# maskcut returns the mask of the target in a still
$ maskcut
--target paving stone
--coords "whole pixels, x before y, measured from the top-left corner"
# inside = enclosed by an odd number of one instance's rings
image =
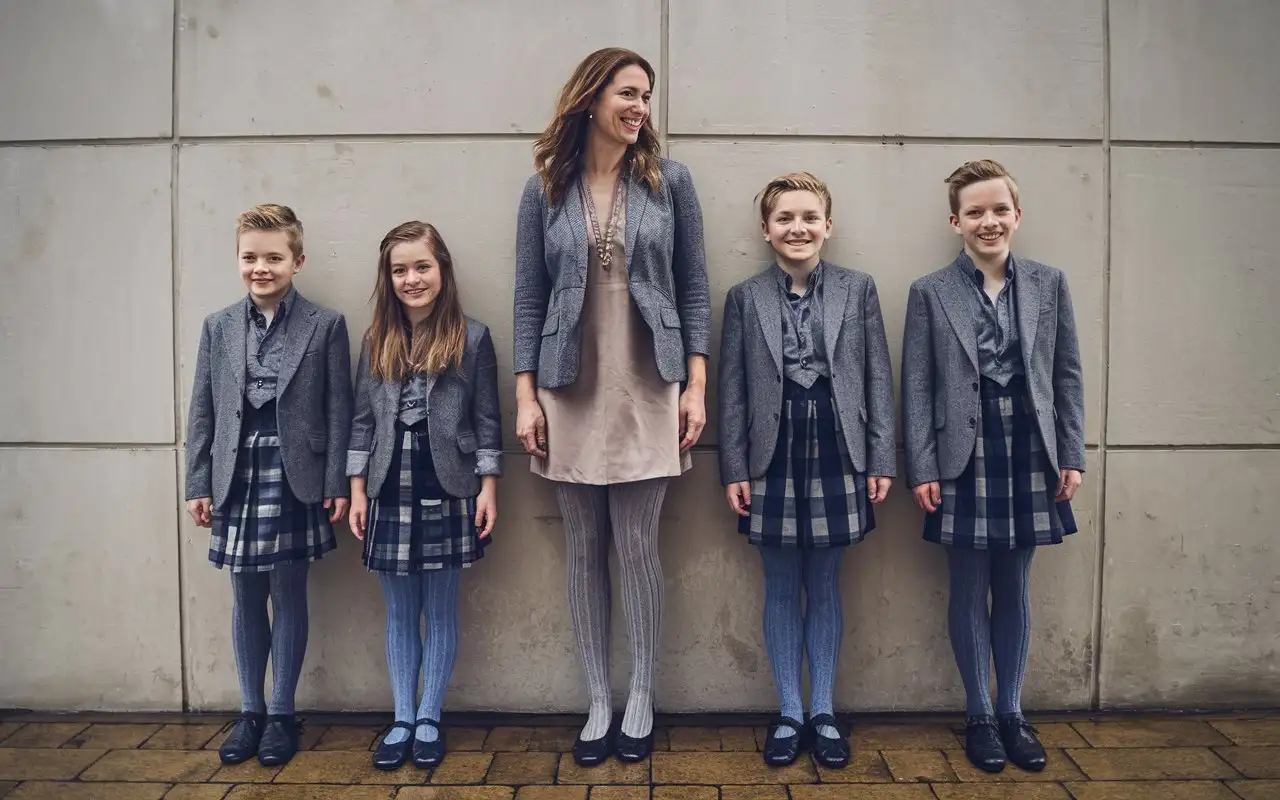
[[[846,767],[839,769],[831,769],[814,763],[820,780],[824,783],[870,783],[893,782],[893,777],[881,754],[872,750],[854,750],[851,756],[850,762]],[[808,760],[808,755],[801,758]]]
[[[650,787],[646,786],[592,786],[589,795],[590,800],[650,800]]]
[[[161,800],[169,787],[167,783],[128,783],[101,785],[96,784],[29,781],[20,785],[17,789],[7,796],[6,800]]]
[[[519,789],[516,795],[516,800],[584,800],[587,796],[587,787],[553,786],[527,786]]]
[[[653,751],[670,751],[669,729],[665,727],[661,727],[655,726],[654,731]]]
[[[1043,745],[1047,748],[1079,748],[1088,747],[1089,744],[1070,723],[1049,723],[1033,723],[1037,731],[1038,737]],[[964,741],[963,732],[958,736],[960,746],[963,747]]]
[[[1232,743],[1206,721],[1195,719],[1124,719],[1116,721],[1094,722],[1075,722],[1072,727],[1094,748],[1202,747],[1228,745]]]
[[[486,782],[493,784],[507,785],[550,784],[555,783],[557,765],[560,759],[559,754],[547,752],[526,752],[522,753],[500,752],[495,755],[487,775]]]
[[[222,765],[214,775],[208,780],[212,783],[229,783],[233,784],[246,783],[271,783],[285,767],[281,766],[264,767],[254,757],[247,761],[237,765]]]
[[[1182,780],[1235,778],[1240,776],[1229,765],[1207,748],[1145,748],[1077,749],[1068,751],[1071,757],[1091,780]],[[1062,778],[1062,780],[1079,780],[1079,778]]]
[[[1059,784],[1039,783],[1019,783],[957,784],[936,783],[931,786],[938,800],[1071,800],[1067,791]]]
[[[820,786],[810,785],[790,786],[792,800],[848,800],[852,797],[862,800],[933,800],[934,795],[928,786],[899,784],[893,785],[876,785],[872,784],[858,787],[827,785]]]
[[[0,745],[10,736],[23,727],[23,723],[15,722],[4,722],[0,724]]]
[[[528,750],[535,751],[559,753],[571,751],[580,729],[564,727],[535,728],[530,735],[528,742]],[[474,749],[482,749],[478,747]]]
[[[484,782],[486,774],[494,757],[493,753],[479,752],[461,752],[459,753],[449,753],[441,765],[433,770],[430,782],[434,784],[456,785],[479,784]]]
[[[566,753],[560,757],[558,776],[558,784],[612,784],[647,785],[650,781],[650,765],[649,760],[631,763],[621,761],[616,758],[611,758],[598,766],[590,768],[582,768],[575,763],[571,754]]]
[[[501,751],[518,752],[528,750],[530,742],[535,729],[527,727],[497,727],[490,731],[484,743],[483,749],[487,751]]]
[[[680,726],[670,728],[668,732],[669,738],[669,750],[673,752],[704,751],[721,751],[721,739],[719,729],[707,727]]]
[[[1237,800],[1236,796],[1224,783],[1205,781],[1156,781],[1144,782],[1101,781],[1086,783],[1071,783],[1065,784],[1075,800]]]
[[[487,728],[477,727],[450,727],[445,728],[449,752],[462,751],[480,751],[489,732]]]
[[[17,781],[0,781],[0,798],[4,798],[9,795],[9,793],[19,785]]]
[[[221,732],[223,726],[207,724],[195,725],[172,724],[164,726],[140,746],[144,749],[180,750],[195,750],[202,749]]]
[[[720,791],[717,787],[707,786],[660,786],[653,789],[652,796],[653,800],[720,800]]]
[[[164,796],[165,800],[222,800],[229,791],[231,787],[223,785],[213,785],[179,784],[170,789],[168,793]]]
[[[944,752],[948,761],[961,782],[1058,782],[1066,780],[1083,780],[1085,776],[1067,756],[1065,750],[1046,748],[1047,762],[1045,770],[1038,772],[1025,771],[1015,767],[1011,764],[999,773],[987,773],[976,768],[970,763],[962,750],[949,750]],[[1073,754],[1077,752],[1092,752],[1088,750],[1076,751],[1072,750]]]
[[[391,787],[359,786],[309,786],[302,792],[298,786],[272,784],[264,785],[255,785],[235,786],[226,797],[226,800],[299,800],[303,798],[307,800],[390,800],[395,790]]]
[[[1253,779],[1280,779],[1280,747],[1238,747],[1233,746],[1214,748],[1215,752],[1229,763],[1245,777]]]
[[[723,785],[727,783],[744,784],[795,784],[815,782],[817,776],[812,762],[804,757],[788,767],[776,768],[765,765],[758,753],[695,752],[653,753],[652,777],[655,784]]]
[[[367,751],[372,749],[375,742],[379,740],[386,730],[386,726],[330,726],[320,734],[314,745],[308,749],[316,751]]]
[[[721,800],[788,800],[787,787],[779,786],[721,786]]]
[[[82,723],[29,723],[5,739],[4,748],[58,748],[78,733],[86,729],[89,725]]]
[[[63,744],[63,748],[108,749],[108,750],[137,748],[159,730],[161,725],[109,724],[94,724],[70,738],[67,742]]]
[[[894,780],[898,782],[948,782],[957,780],[957,776],[940,750],[888,750],[881,753]]]
[[[378,784],[425,783],[426,772],[414,771],[400,775],[405,771],[387,772],[373,768],[370,754],[366,751],[313,751],[298,753],[275,778],[275,783],[307,784],[312,783],[345,784],[363,783]]]
[[[1260,780],[1256,781],[1230,781],[1227,785],[1244,800],[1273,800],[1280,797],[1280,780]]]
[[[43,753],[36,757],[31,753],[21,749],[0,749],[0,781],[49,780],[69,780],[74,778],[96,761],[105,755],[107,751],[71,750]]]
[[[194,783],[207,781],[221,766],[216,754],[206,751],[119,750],[110,752],[83,772],[81,779],[87,781],[149,781],[175,783]],[[65,752],[92,752],[83,750]]]
[[[1230,739],[1234,744],[1244,746],[1280,746],[1280,715],[1266,718],[1255,719],[1211,720],[1211,725]]]
[[[757,750],[754,730],[749,727],[723,727],[719,729],[722,751],[738,751],[753,752]]]
[[[918,749],[950,749],[955,747],[956,739],[951,728],[943,724],[903,724],[881,723],[862,725],[855,723],[852,727],[850,741],[854,749],[893,750]]]
[[[436,786],[418,787],[404,787],[395,795],[395,800],[512,800],[515,791],[513,787],[487,786]]]

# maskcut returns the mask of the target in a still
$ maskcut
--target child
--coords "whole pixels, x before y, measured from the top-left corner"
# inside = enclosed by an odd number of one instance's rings
[[[821,250],[833,228],[829,187],[807,171],[775,177],[759,195],[763,235],[774,251],[775,264],[731,289],[726,297],[720,371],[720,472],[730,506],[739,517],[739,531],[761,550],[765,577],[764,635],[781,703],[781,716],[770,727],[763,755],[767,765],[790,765],[810,739],[816,760],[837,769],[850,761],[847,735],[833,716],[833,687],[843,624],[839,584],[840,565],[846,547],[858,542],[875,527],[872,505],[884,501],[896,472],[891,364],[875,284],[871,276],[822,261]],[[802,723],[800,665],[807,651],[812,691],[810,724]],[[801,587],[807,596],[807,611],[801,612]]]
[[[238,265],[249,296],[206,318],[203,325],[188,417],[186,499],[195,524],[212,528],[209,557],[214,566],[232,570],[234,651],[242,696],[242,714],[218,751],[223,764],[238,764],[256,755],[263,766],[285,765],[297,750],[299,732],[293,705],[308,638],[307,579],[309,564],[336,546],[332,525],[346,513],[348,488],[343,472],[349,434],[352,396],[347,328],[342,314],[307,302],[293,286],[293,277],[304,267],[303,228],[291,208],[279,205],[260,205],[240,215],[237,222]],[[264,684],[268,655],[273,666],[273,695],[269,706],[264,699]]]
[[[496,521],[496,485],[501,472],[501,431],[495,352],[487,326],[463,315],[451,254],[434,226],[414,221],[397,226],[382,239],[374,295],[376,304],[373,323],[365,334],[357,373],[356,410],[347,465],[351,481],[353,534],[364,541],[363,559],[370,570],[378,572],[387,608],[387,657],[395,705],[395,723],[373,755],[374,766],[389,771],[403,766],[411,751],[415,766],[425,769],[440,765],[447,751],[439,717],[457,650],[460,570],[481,557]],[[423,677],[423,695],[414,715],[419,669]],[[426,615],[425,651],[418,625]]]
[[[1058,543],[1077,530],[1070,504],[1084,472],[1083,389],[1076,328],[1066,278],[1059,270],[1011,254],[1011,241],[1021,217],[1017,187],[1007,170],[994,160],[965,163],[949,176],[950,222],[964,246],[951,265],[914,282],[909,293],[903,347],[903,411],[907,476],[917,504],[926,512],[924,539],[946,546],[950,572],[949,633],[967,696],[966,755],[975,766],[993,773],[1005,768],[1006,758],[1025,770],[1042,770],[1046,753],[1021,713],[1020,694],[1027,661],[1030,622],[1028,576],[1036,546]],[[994,650],[999,699],[993,710],[988,684],[988,666]]]

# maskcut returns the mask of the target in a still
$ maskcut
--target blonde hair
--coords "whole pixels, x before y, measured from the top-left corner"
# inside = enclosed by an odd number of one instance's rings
[[[254,207],[238,215],[236,231],[237,248],[241,236],[248,231],[282,231],[287,234],[289,246],[295,260],[304,256],[303,243],[303,226],[293,210],[288,206],[277,204],[262,204]]]
[[[981,159],[964,163],[950,174],[945,182],[949,187],[949,201],[951,213],[958,214],[960,209],[960,194],[963,189],[976,183],[994,179],[1003,179],[1008,186],[1015,209],[1020,208],[1019,191],[1015,180],[1003,165],[993,159]]]
[[[544,185],[548,203],[554,205],[562,201],[570,183],[578,174],[589,127],[588,110],[620,69],[634,65],[644,69],[652,88],[657,76],[648,61],[633,51],[621,48],[605,48],[591,53],[577,67],[561,90],[553,119],[534,143],[534,166]],[[632,177],[647,183],[651,191],[657,192],[661,184],[660,159],[661,147],[650,116],[641,127],[636,144],[628,147],[627,156]]]
[[[826,218],[830,220],[832,209],[832,198],[828,185],[807,170],[785,174],[772,179],[757,196],[762,221],[766,221],[783,193],[794,191],[809,191],[818,196],[824,204]]]
[[[436,228],[429,223],[410,221],[397,226],[386,234],[380,244],[374,293],[375,305],[373,321],[365,336],[368,347],[370,371],[378,379],[401,381],[416,372],[442,372],[448,367],[461,368],[466,336],[466,323],[455,278],[451,254]],[[430,315],[408,333],[409,319],[396,295],[391,275],[391,251],[397,244],[426,241],[440,269],[441,289]]]

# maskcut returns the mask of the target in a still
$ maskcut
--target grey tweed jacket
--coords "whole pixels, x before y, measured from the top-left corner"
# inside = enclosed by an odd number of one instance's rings
[[[976,328],[972,300],[973,289],[954,264],[915,281],[909,291],[903,345],[902,394],[907,480],[911,487],[934,481],[955,479],[964,471],[975,449],[980,391]],[[1053,470],[1068,469],[1085,470],[1083,383],[1077,332],[1066,276],[1059,270],[1027,259],[1015,259],[1015,291],[1017,323],[1030,399]]]
[[[645,183],[629,176],[625,244],[630,293],[653,334],[657,369],[664,380],[672,383],[686,381],[687,355],[710,353],[710,309],[701,211],[688,169],[679,162],[660,160],[662,180],[658,192],[652,192]],[[579,323],[586,291],[589,239],[582,200],[576,188],[571,186],[562,203],[549,207],[541,178],[535,174],[526,184],[518,213],[514,310],[514,372],[537,372],[537,385],[545,389],[572,385],[578,374],[580,350]]]
[[[500,475],[502,439],[495,350],[487,326],[468,317],[461,372],[451,368],[438,376],[428,395],[428,426],[432,458],[441,487],[454,497],[473,497],[480,491],[480,475]],[[367,341],[362,347],[356,379],[356,411],[352,428],[348,474],[367,475],[367,496],[377,498],[392,466],[396,419],[399,413],[401,382],[379,380],[370,371]]]
[[[723,485],[761,477],[766,473],[776,445],[783,405],[782,299],[771,268],[733,287],[726,296],[719,369],[719,434],[721,477]],[[867,274],[826,263],[822,284],[823,335],[830,366],[833,398],[854,469],[874,476],[896,476],[893,376],[875,281]]]
[[[344,317],[338,312],[311,303],[299,294],[294,308],[289,311],[282,364],[277,381],[277,418],[285,477],[295,497],[306,504],[320,502],[324,497],[349,497],[349,485],[345,477],[345,462],[351,422],[352,404],[349,339]],[[241,419],[245,393],[247,319],[244,299],[208,316],[203,325],[188,416],[186,499],[211,497],[216,509],[226,502],[233,478],[241,439]]]

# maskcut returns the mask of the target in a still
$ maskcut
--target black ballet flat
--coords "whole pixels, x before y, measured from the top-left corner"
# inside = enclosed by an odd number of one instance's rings
[[[804,747],[806,727],[803,723],[789,717],[781,716],[772,721],[768,727],[763,752],[763,758],[766,765],[780,767],[793,764]],[[796,732],[792,735],[784,737],[778,737],[774,735],[778,728],[783,726],[790,727]]]
[[[585,740],[578,736],[573,746],[572,752],[575,763],[580,767],[589,768],[600,765],[605,761],[615,752],[617,744],[616,739],[618,733],[612,724],[603,737],[591,740]]]
[[[982,715],[969,717],[966,722],[965,741],[965,752],[968,759],[978,769],[991,773],[1001,772],[1006,766],[1006,754],[994,717]]]
[[[617,758],[621,761],[631,763],[642,761],[650,756],[653,749],[655,721],[647,735],[643,737],[631,737],[620,731],[617,736],[616,747]]]
[[[1045,749],[1037,738],[1035,729],[1020,714],[1000,715],[998,722],[1000,737],[1008,760],[1021,769],[1034,772],[1045,770],[1047,761]]]
[[[388,771],[399,769],[407,762],[414,738],[414,728],[410,723],[398,721],[393,724],[391,731],[402,729],[408,731],[408,736],[405,740],[393,744],[387,742],[385,736],[372,756],[373,766],[378,769]]]
[[[850,745],[847,738],[849,734],[847,729],[837,721],[834,716],[827,714],[820,714],[809,719],[809,731],[814,759],[823,766],[834,769],[844,768],[849,763],[851,756]],[[839,733],[839,738],[832,738],[821,735],[819,729],[826,726],[833,728]]]
[[[243,763],[257,754],[265,725],[265,714],[244,712],[235,723],[219,748],[219,757],[222,764],[231,765]]]
[[[435,728],[437,732],[437,739],[431,743],[420,740],[416,737],[416,727],[412,742],[412,757],[415,767],[422,769],[429,769],[440,765],[443,761],[447,750],[445,732],[439,721],[426,718],[422,718],[415,721],[415,726],[429,725]]]

